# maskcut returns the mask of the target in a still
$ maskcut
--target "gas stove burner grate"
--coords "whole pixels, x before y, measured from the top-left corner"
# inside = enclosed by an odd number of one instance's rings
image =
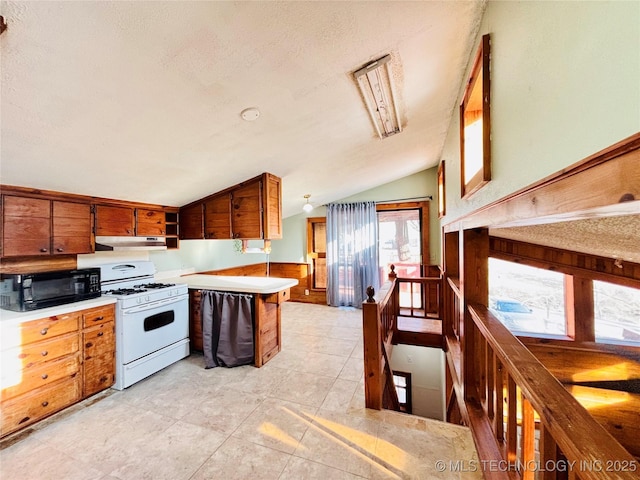
[[[136,286],[136,288],[123,288],[105,291],[104,294],[111,295],[129,295],[146,292],[147,290],[142,288],[138,288],[141,286]]]
[[[161,283],[148,283],[146,284],[134,285],[134,289],[135,288],[154,289],[167,288],[175,286],[175,284]]]

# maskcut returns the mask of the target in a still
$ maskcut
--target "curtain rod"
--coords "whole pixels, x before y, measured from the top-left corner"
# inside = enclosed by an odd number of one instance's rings
[[[392,203],[403,201],[414,201],[423,200],[427,199],[431,201],[434,199],[431,195],[426,195],[428,196],[414,197],[405,198],[390,200],[378,201],[374,202],[377,204]]]

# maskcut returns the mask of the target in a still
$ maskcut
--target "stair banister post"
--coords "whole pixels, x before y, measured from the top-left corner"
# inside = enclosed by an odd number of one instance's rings
[[[382,410],[382,405],[383,388],[382,381],[382,341],[380,327],[380,307],[378,302],[374,299],[375,289],[370,285],[367,289],[367,294],[368,298],[362,303],[363,315],[363,337],[364,361],[365,404],[367,408]]]

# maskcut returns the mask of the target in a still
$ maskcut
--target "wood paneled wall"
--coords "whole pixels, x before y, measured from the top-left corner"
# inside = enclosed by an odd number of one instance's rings
[[[291,288],[291,300],[304,303],[309,303],[326,305],[326,295],[325,291],[317,291],[310,289],[309,269],[309,265],[304,263],[272,262],[268,264],[264,263],[252,264],[216,270],[203,271],[198,273],[204,274],[234,276],[268,276],[279,278],[293,278],[298,280],[298,285]],[[309,295],[305,295],[305,290],[309,291]]]

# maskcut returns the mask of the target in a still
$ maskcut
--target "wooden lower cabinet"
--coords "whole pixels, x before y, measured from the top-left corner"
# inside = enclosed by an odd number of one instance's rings
[[[113,306],[94,308],[83,313],[83,329],[82,334],[83,344],[83,398],[90,396],[113,385],[115,378],[115,314]]]
[[[112,385],[114,381],[115,365],[114,305],[108,305],[50,317],[11,324],[0,324],[1,354],[2,367],[0,380],[1,394],[1,413],[0,436],[4,436],[36,422]]]

